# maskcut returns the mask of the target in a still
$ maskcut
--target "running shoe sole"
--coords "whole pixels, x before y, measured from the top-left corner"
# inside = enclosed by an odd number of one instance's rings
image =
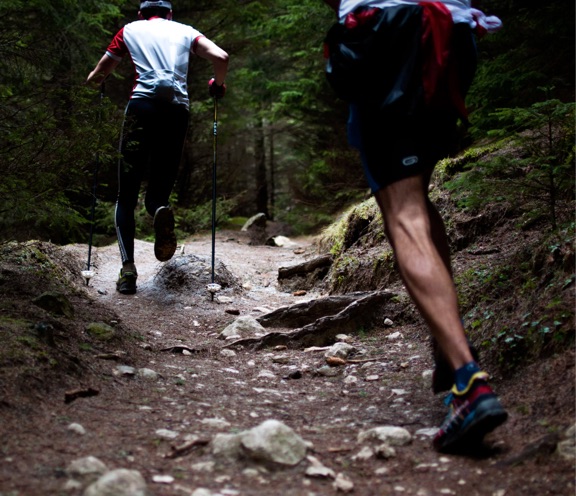
[[[174,216],[172,210],[168,207],[160,207],[156,212],[154,218],[155,241],[154,248],[154,252],[157,259],[162,262],[170,260],[176,251],[177,245],[176,237],[174,232],[175,224]]]

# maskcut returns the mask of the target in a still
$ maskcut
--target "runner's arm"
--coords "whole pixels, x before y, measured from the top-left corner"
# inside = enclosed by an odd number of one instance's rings
[[[215,82],[219,87],[224,83],[227,72],[229,58],[228,54],[214,43],[205,37],[199,37],[195,45],[194,53],[200,57],[210,61],[213,65]]]
[[[104,80],[115,68],[119,64],[120,60],[114,59],[107,54],[104,54],[92,72],[87,77],[86,83],[89,83],[93,82],[99,84],[104,81]]]

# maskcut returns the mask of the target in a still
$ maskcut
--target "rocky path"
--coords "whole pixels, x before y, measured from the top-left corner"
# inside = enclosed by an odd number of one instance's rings
[[[202,285],[164,288],[157,275],[167,268],[154,260],[151,243],[137,242],[138,292],[134,297],[116,294],[113,285],[119,267],[116,246],[98,249],[94,258],[96,273],[88,289],[92,298],[116,312],[119,332],[126,332],[124,349],[108,349],[110,361],[101,356],[91,384],[100,394],[65,404],[59,401],[48,402],[32,425],[23,428],[24,419],[10,419],[18,436],[3,447],[0,496],[69,495],[100,496],[108,495],[303,496],[342,494],[375,495],[565,495],[574,494],[574,460],[558,455],[557,448],[565,433],[548,429],[561,413],[548,408],[546,388],[532,391],[529,399],[522,398],[522,378],[495,378],[495,384],[510,412],[510,422],[487,438],[485,450],[474,457],[440,455],[431,448],[431,438],[445,413],[441,396],[433,397],[430,387],[431,363],[426,329],[416,323],[404,327],[391,323],[382,329],[361,329],[339,338],[343,365],[328,368],[325,355],[328,350],[275,348],[256,350],[225,345],[219,334],[239,317],[258,316],[280,307],[323,296],[312,292],[299,296],[277,290],[278,268],[303,261],[312,251],[309,240],[297,240],[294,247],[249,246],[240,238],[219,234],[217,257],[238,282],[238,288],[222,291],[213,301]],[[171,263],[193,254],[209,262],[210,238],[189,239]],[[561,369],[568,371],[573,356],[541,373],[551,383],[559,383],[554,374]]]

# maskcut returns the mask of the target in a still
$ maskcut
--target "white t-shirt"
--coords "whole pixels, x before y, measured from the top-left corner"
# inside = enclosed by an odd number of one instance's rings
[[[187,87],[187,78],[190,53],[194,51],[195,45],[202,34],[191,26],[161,18],[155,17],[148,20],[140,20],[128,24],[118,32],[108,47],[106,54],[118,61],[127,54],[130,56],[136,72],[135,84],[130,98],[163,98],[175,104],[182,104],[188,108],[189,102]]]
[[[441,0],[451,13],[454,23],[468,23],[472,29],[479,27],[489,32],[497,31],[502,25],[501,21],[497,17],[491,16],[485,16],[481,11],[471,8],[471,0]],[[431,2],[439,0],[341,0],[339,10],[339,18],[342,19],[348,14],[352,12],[358,7],[362,6],[383,8],[388,7],[406,4],[411,5],[416,5],[422,2]]]

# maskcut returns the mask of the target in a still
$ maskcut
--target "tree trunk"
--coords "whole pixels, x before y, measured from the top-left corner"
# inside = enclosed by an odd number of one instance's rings
[[[264,213],[268,217],[269,213],[268,208],[268,190],[266,168],[265,145],[263,122],[261,118],[256,122],[255,133],[254,151],[255,167],[256,191],[256,209],[257,213]]]

